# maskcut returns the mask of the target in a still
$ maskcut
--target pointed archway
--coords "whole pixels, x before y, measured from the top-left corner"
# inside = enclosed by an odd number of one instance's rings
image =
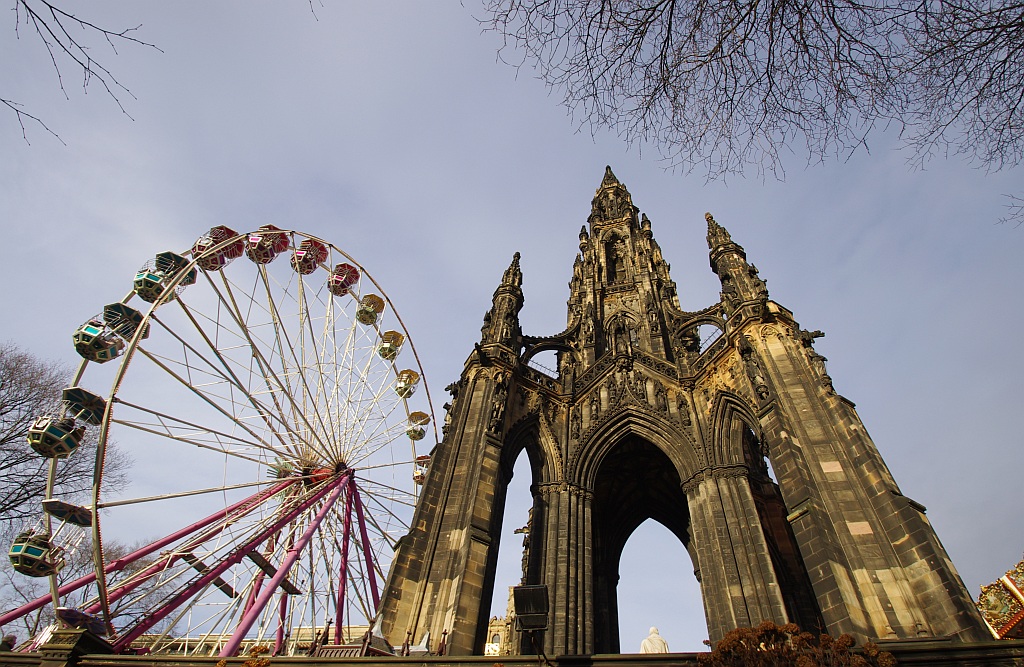
[[[700,582],[692,568],[679,566],[692,563],[688,551],[673,533],[652,518],[639,526],[627,541],[620,558],[617,593],[620,648],[621,653],[637,653],[651,627],[657,627],[673,652],[705,651],[709,635]]]
[[[593,564],[595,611],[595,651],[599,653],[618,653],[620,649],[617,590],[622,552],[628,539],[641,524],[651,518],[664,526],[685,546],[689,547],[689,514],[686,497],[681,488],[681,480],[668,456],[646,439],[631,434],[616,442],[602,460],[595,475],[593,502]],[[692,558],[677,564],[678,569],[694,570]]]

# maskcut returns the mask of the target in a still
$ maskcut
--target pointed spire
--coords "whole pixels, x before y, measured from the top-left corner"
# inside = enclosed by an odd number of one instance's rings
[[[520,253],[516,252],[508,269],[504,272],[501,282],[496,289],[492,298],[492,308],[484,315],[481,344],[497,343],[512,346],[520,331],[518,314],[523,305],[522,282],[522,272],[519,265]]]
[[[704,214],[708,225],[707,240],[709,249],[713,249],[718,246],[732,242],[729,232],[715,221],[711,213],[708,212]]]
[[[610,166],[606,166],[606,170],[600,187],[605,187],[619,184],[618,180],[612,171]]]
[[[521,256],[519,252],[515,252],[511,263],[509,267],[504,273],[502,281],[502,285],[508,285],[516,287],[520,287],[522,283],[522,273],[520,269],[519,262]]]
[[[630,194],[625,186],[619,181],[611,170],[610,166],[606,166],[606,170],[601,184],[597,189],[592,204],[592,210],[587,222],[591,224],[609,222],[620,222],[625,217],[631,225],[636,225],[638,209],[633,206]]]

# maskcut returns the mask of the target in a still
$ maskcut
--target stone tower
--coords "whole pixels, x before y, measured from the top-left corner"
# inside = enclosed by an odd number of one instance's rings
[[[684,312],[650,223],[609,168],[595,195],[573,268],[566,330],[551,336],[523,335],[517,318],[523,302],[518,252],[504,274],[483,323],[481,336],[451,392],[442,443],[437,446],[411,532],[401,541],[385,594],[382,629],[393,645],[428,633],[434,646],[446,631],[449,654],[483,653],[506,490],[516,458],[525,448],[532,468],[533,507],[524,583],[547,585],[551,611],[543,642],[548,655],[619,652],[616,588],[620,555],[630,534],[648,518],[662,523],[685,545],[701,589],[711,639],[715,642],[731,629],[768,620],[865,639],[955,636],[966,641],[987,639],[982,620],[919,504],[902,494],[850,402],[836,393],[814,341],[822,332],[803,330],[788,310],[770,299],[763,279],[725,229],[706,214],[711,267],[721,282],[720,300],[700,311]],[[547,349],[557,352],[557,378],[527,366],[532,356]]]

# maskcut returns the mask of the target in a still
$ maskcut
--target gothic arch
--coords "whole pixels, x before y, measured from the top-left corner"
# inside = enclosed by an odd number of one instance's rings
[[[663,416],[636,405],[625,405],[617,408],[581,441],[571,461],[569,473],[572,482],[584,488],[592,488],[602,461],[615,446],[630,436],[637,436],[656,447],[669,459],[681,480],[688,478],[702,467],[696,446],[691,437],[678,429],[673,423]]]
[[[520,363],[526,365],[535,355],[545,351],[554,351],[565,354],[570,354],[575,362],[582,362],[582,356],[579,351],[569,344],[559,340],[547,339],[549,340],[542,340],[534,344],[526,346],[520,357]]]
[[[703,325],[708,325],[716,327],[724,332],[725,325],[717,310],[713,312],[706,312],[710,309],[705,309],[700,315],[686,321],[679,329],[684,332],[696,328]]]
[[[511,478],[514,465],[524,448],[530,461],[533,478],[532,483],[536,485],[560,481],[564,476],[561,456],[555,444],[545,434],[537,414],[533,413],[520,419],[509,430],[504,439],[499,461],[502,478],[506,484]]]
[[[746,400],[731,392],[720,391],[714,398],[711,411],[711,425],[709,455],[710,465],[730,465],[743,464],[745,459],[743,450],[742,427],[746,426],[751,430],[759,442],[764,442],[762,430],[758,421]]]
[[[584,488],[591,490],[590,525],[592,544],[592,581],[594,604],[594,651],[600,653],[617,653],[621,648],[618,633],[618,589],[621,555],[630,536],[647,520],[653,520],[672,532],[687,550],[691,549],[689,505],[681,483],[685,476],[698,468],[697,453],[692,443],[661,417],[635,405],[622,406],[595,433],[575,475]],[[691,551],[690,562],[679,562],[678,567],[686,572],[696,565]]]
[[[630,250],[630,243],[628,237],[616,231],[611,231],[600,236],[599,242],[604,261],[606,280],[610,283],[624,282],[632,277],[633,269],[629,262]]]
[[[635,347],[640,347],[640,334],[644,329],[644,324],[633,312],[623,310],[617,312],[607,319],[603,326],[605,349],[613,354],[625,354]],[[619,340],[619,336],[626,336],[624,341]]]

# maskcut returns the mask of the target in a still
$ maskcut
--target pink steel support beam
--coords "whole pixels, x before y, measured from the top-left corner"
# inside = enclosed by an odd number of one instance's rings
[[[130,564],[222,518],[251,501],[262,501],[263,497],[268,497],[292,484],[296,480],[288,480],[240,501],[203,519],[107,564],[104,569],[105,574],[118,571]],[[45,606],[53,599],[49,594],[36,599],[0,616],[0,627],[5,625]],[[96,581],[96,572],[87,575],[59,587],[57,593],[60,598]]]
[[[279,593],[278,616],[278,626],[276,632],[273,656],[279,655],[283,648],[284,640],[284,629],[287,612],[288,602],[288,596],[283,590]]]
[[[265,573],[262,570],[257,573],[255,582],[254,583],[252,589],[247,597],[243,613],[248,611],[252,606],[262,587],[263,581],[265,577]]]
[[[343,477],[319,490],[293,507],[276,521],[227,556],[218,564],[211,568],[186,588],[160,607],[147,615],[128,632],[117,639],[114,644],[115,651],[119,652],[173,611],[183,602],[197,593],[263,543],[290,521],[323,498],[333,486],[337,492],[345,481]]]
[[[212,533],[202,536],[200,540],[194,540],[159,559],[132,577],[130,581],[116,587],[107,593],[107,602],[116,601],[136,588],[152,575],[165,569],[175,562],[183,552],[221,533],[229,524],[229,519],[235,520],[256,508],[265,500],[297,481],[296,478],[273,486],[238,502],[226,509],[218,512],[199,523],[177,532],[159,542],[166,544],[172,542],[194,531],[193,526],[204,527],[218,520],[222,522]],[[101,603],[97,601],[86,609],[85,613],[96,614],[101,608]]]
[[[338,588],[334,637],[334,644],[340,644],[343,624],[347,582],[348,557],[351,529],[351,515],[352,503],[351,482],[348,482],[349,491],[346,495],[343,524],[341,559],[339,571]]]
[[[220,653],[220,657],[224,658],[233,656],[237,651],[242,641],[296,561],[338,499],[351,476],[347,473],[336,486],[311,523],[290,550],[285,558],[278,567],[278,571],[268,583],[266,588],[249,611],[242,618],[231,637]]]
[[[275,649],[274,656],[278,655],[283,648],[285,635],[284,630],[289,597],[283,589],[280,594],[279,604],[278,623],[275,640]],[[293,531],[291,531],[288,538],[288,550],[294,545],[295,536]],[[252,606],[250,604],[246,611]]]
[[[351,489],[350,493],[354,496],[355,505],[364,556],[364,561],[373,602],[373,616],[376,617],[380,604],[380,593],[377,586],[375,569],[376,564],[369,541],[362,504],[353,476],[350,483]]]

